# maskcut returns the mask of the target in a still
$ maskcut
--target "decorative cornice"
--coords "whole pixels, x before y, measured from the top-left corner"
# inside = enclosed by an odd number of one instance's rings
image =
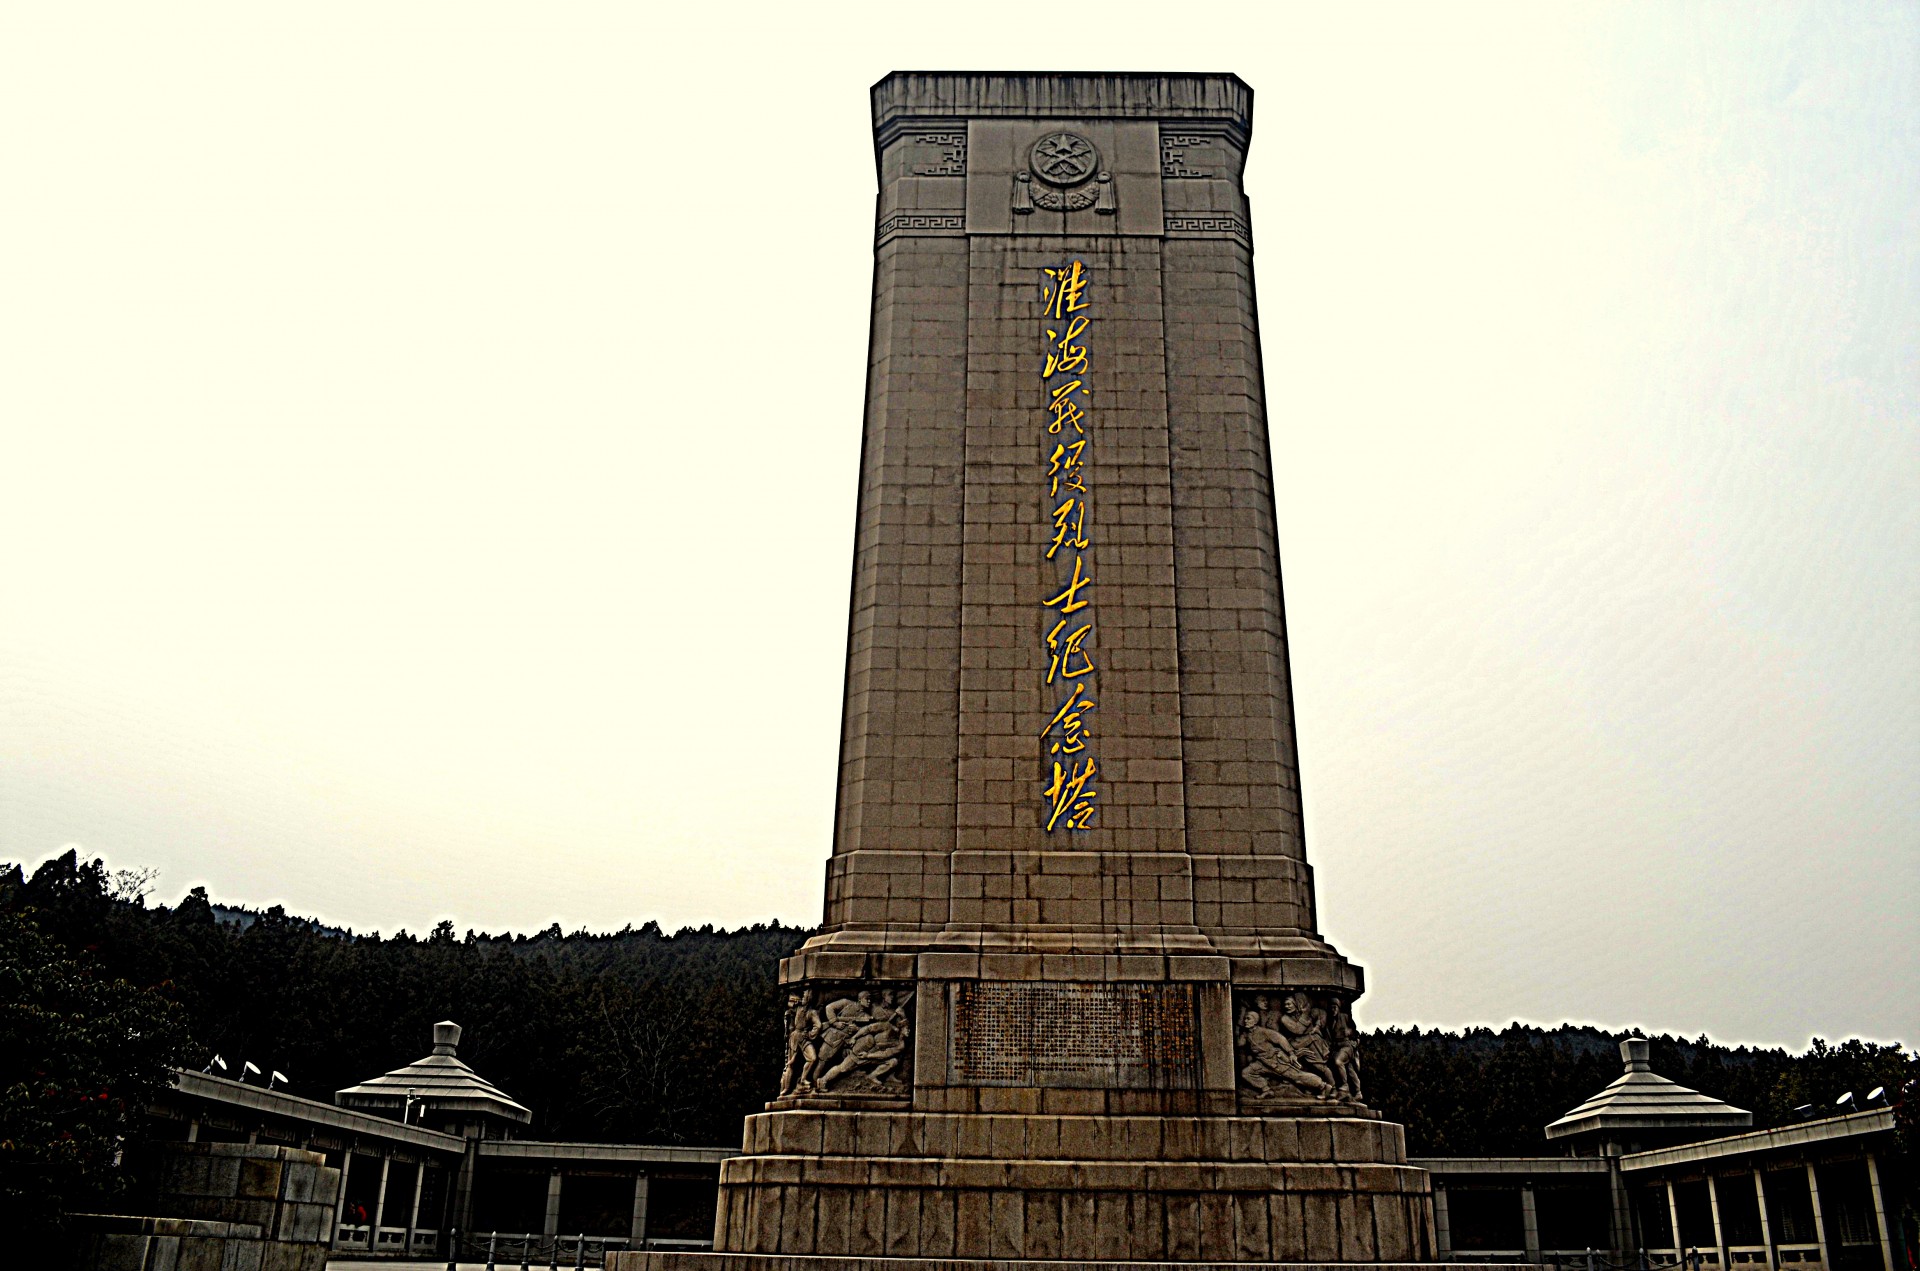
[[[1254,91],[1235,75],[1223,73],[1052,73],[899,71],[882,78],[872,89],[873,117],[876,127],[894,118],[928,115],[953,118],[1006,117],[1043,118],[1226,119],[1250,130]]]
[[[1226,214],[1202,214],[1198,215],[1168,215],[1165,220],[1165,231],[1171,236],[1222,236],[1231,237],[1252,248],[1251,226],[1242,217]]]
[[[876,246],[893,237],[902,235],[949,236],[954,232],[965,232],[965,216],[961,213],[914,213],[897,213],[882,220],[876,228]]]

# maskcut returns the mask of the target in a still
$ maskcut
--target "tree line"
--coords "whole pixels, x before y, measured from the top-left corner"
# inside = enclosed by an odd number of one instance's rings
[[[445,921],[423,936],[344,933],[274,907],[260,912],[215,905],[199,887],[175,906],[147,906],[140,874],[116,874],[71,852],[24,876],[18,866],[0,867],[0,910],[21,913],[60,948],[92,958],[104,974],[151,991],[176,1009],[191,1043],[185,1064],[198,1068],[220,1053],[237,1075],[243,1062],[286,1073],[292,1093],[331,1102],[333,1092],[417,1059],[430,1050],[432,1023],[447,1018],[463,1024],[460,1058],[534,1112],[534,1132],[548,1138],[718,1144],[738,1140],[742,1117],[770,1098],[782,1059],[777,964],[810,934],[778,923],[725,931],[702,926],[668,934],[652,923],[609,934],[563,933],[558,926],[530,935],[457,934]]]
[[[0,1134],[0,1184],[16,1189],[50,1158],[21,1155],[38,1142],[66,1143],[68,1156],[85,1155],[71,1137],[82,1093],[89,1097],[87,1143],[112,1140],[105,1119],[129,1115],[169,1063],[198,1068],[219,1052],[237,1073],[245,1060],[288,1075],[291,1092],[317,1099],[426,1054],[433,1021],[452,1018],[465,1027],[460,1057],[534,1112],[533,1134],[558,1139],[737,1145],[742,1119],[773,1095],[783,1054],[777,963],[810,934],[783,924],[663,931],[653,922],[612,933],[459,934],[445,921],[424,936],[356,934],[285,913],[218,906],[198,887],[175,906],[148,906],[150,875],[110,869],[69,852],[26,875],[19,865],[0,866],[0,992]],[[1516,1024],[1502,1030],[1375,1029],[1363,1037],[1368,1102],[1406,1125],[1413,1155],[1527,1155],[1546,1151],[1542,1127],[1619,1076],[1618,1034],[1571,1024],[1549,1029]],[[1786,1123],[1807,1103],[1825,1112],[1843,1091],[1897,1090],[1920,1074],[1920,1058],[1897,1045],[1817,1041],[1804,1053],[1653,1035],[1654,1071],[1753,1112],[1757,1127]],[[84,1186],[111,1186],[96,1170]]]

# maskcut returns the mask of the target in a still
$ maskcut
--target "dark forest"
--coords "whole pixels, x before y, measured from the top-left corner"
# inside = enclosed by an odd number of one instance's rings
[[[146,904],[147,877],[67,855],[25,876],[19,866],[0,866],[0,916],[40,942],[9,941],[6,950],[53,948],[100,983],[116,982],[170,1022],[147,1030],[171,1061],[197,1067],[219,1052],[237,1074],[243,1061],[287,1074],[292,1092],[315,1099],[424,1055],[435,1020],[452,1019],[466,1027],[460,1057],[533,1110],[537,1138],[737,1145],[742,1117],[771,1097],[782,1052],[775,965],[810,933],[783,925],[664,932],[652,923],[605,935],[549,929],[529,936],[457,932],[446,922],[425,934],[354,934],[284,913],[219,907],[199,888],[173,907]],[[1363,1050],[1368,1102],[1406,1125],[1416,1155],[1539,1154],[1548,1150],[1541,1128],[1619,1075],[1618,1034],[1572,1025],[1514,1026],[1458,1032],[1391,1028],[1367,1032]],[[1892,1093],[1920,1072],[1920,1059],[1895,1045],[1817,1041],[1803,1054],[1655,1035],[1651,1035],[1654,1070],[1754,1113],[1757,1126],[1782,1124],[1803,1104],[1827,1111],[1839,1095],[1884,1086]],[[44,1041],[17,1019],[19,1049],[0,1066],[14,1070]],[[12,1089],[33,1074],[6,1070],[0,1081]],[[10,975],[33,977],[36,967],[12,967]]]

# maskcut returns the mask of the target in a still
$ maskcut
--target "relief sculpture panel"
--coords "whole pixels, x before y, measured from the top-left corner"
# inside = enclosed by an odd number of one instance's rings
[[[1324,991],[1298,990],[1237,991],[1234,996],[1237,1081],[1242,1106],[1254,1111],[1264,1105],[1282,1107],[1305,1100],[1362,1104],[1363,1094],[1358,1035],[1345,997]]]
[[[911,1041],[914,993],[912,987],[849,985],[813,985],[787,993],[785,1018],[786,1054],[779,1090],[781,1099],[817,1096],[901,1099],[911,1097]]]
[[[1075,132],[1054,132],[1040,138],[1030,147],[1027,170],[1015,173],[1013,211],[1026,216],[1038,209],[1052,211],[1076,211],[1092,208],[1100,215],[1113,215],[1117,210],[1111,172],[1102,169],[1100,154],[1091,141]]]

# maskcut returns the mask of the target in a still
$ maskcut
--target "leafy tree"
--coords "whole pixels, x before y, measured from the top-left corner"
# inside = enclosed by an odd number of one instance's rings
[[[212,1051],[287,1073],[294,1093],[329,1101],[334,1091],[422,1056],[434,1021],[451,1018],[465,1025],[461,1057],[535,1112],[535,1134],[557,1138],[726,1144],[738,1142],[741,1118],[770,1098],[780,1063],[780,1011],[776,967],[809,933],[777,924],[727,931],[704,927],[666,934],[654,923],[605,935],[552,927],[531,936],[457,934],[446,922],[425,936],[353,934],[272,908],[260,912],[217,905],[198,887],[174,907],[146,908],[144,877],[111,872],[70,852],[24,878],[16,866],[0,872],[0,910],[32,905],[42,930],[68,950],[91,952],[109,972],[142,983],[165,980],[198,1045],[188,1066],[199,1066]]]
[[[120,1187],[118,1152],[138,1113],[170,1083],[169,1066],[185,1058],[187,1043],[180,1011],[157,992],[105,974],[91,954],[66,952],[33,925],[31,912],[0,912],[0,1221],[9,1232],[45,1232],[65,1211],[110,1201]]]

